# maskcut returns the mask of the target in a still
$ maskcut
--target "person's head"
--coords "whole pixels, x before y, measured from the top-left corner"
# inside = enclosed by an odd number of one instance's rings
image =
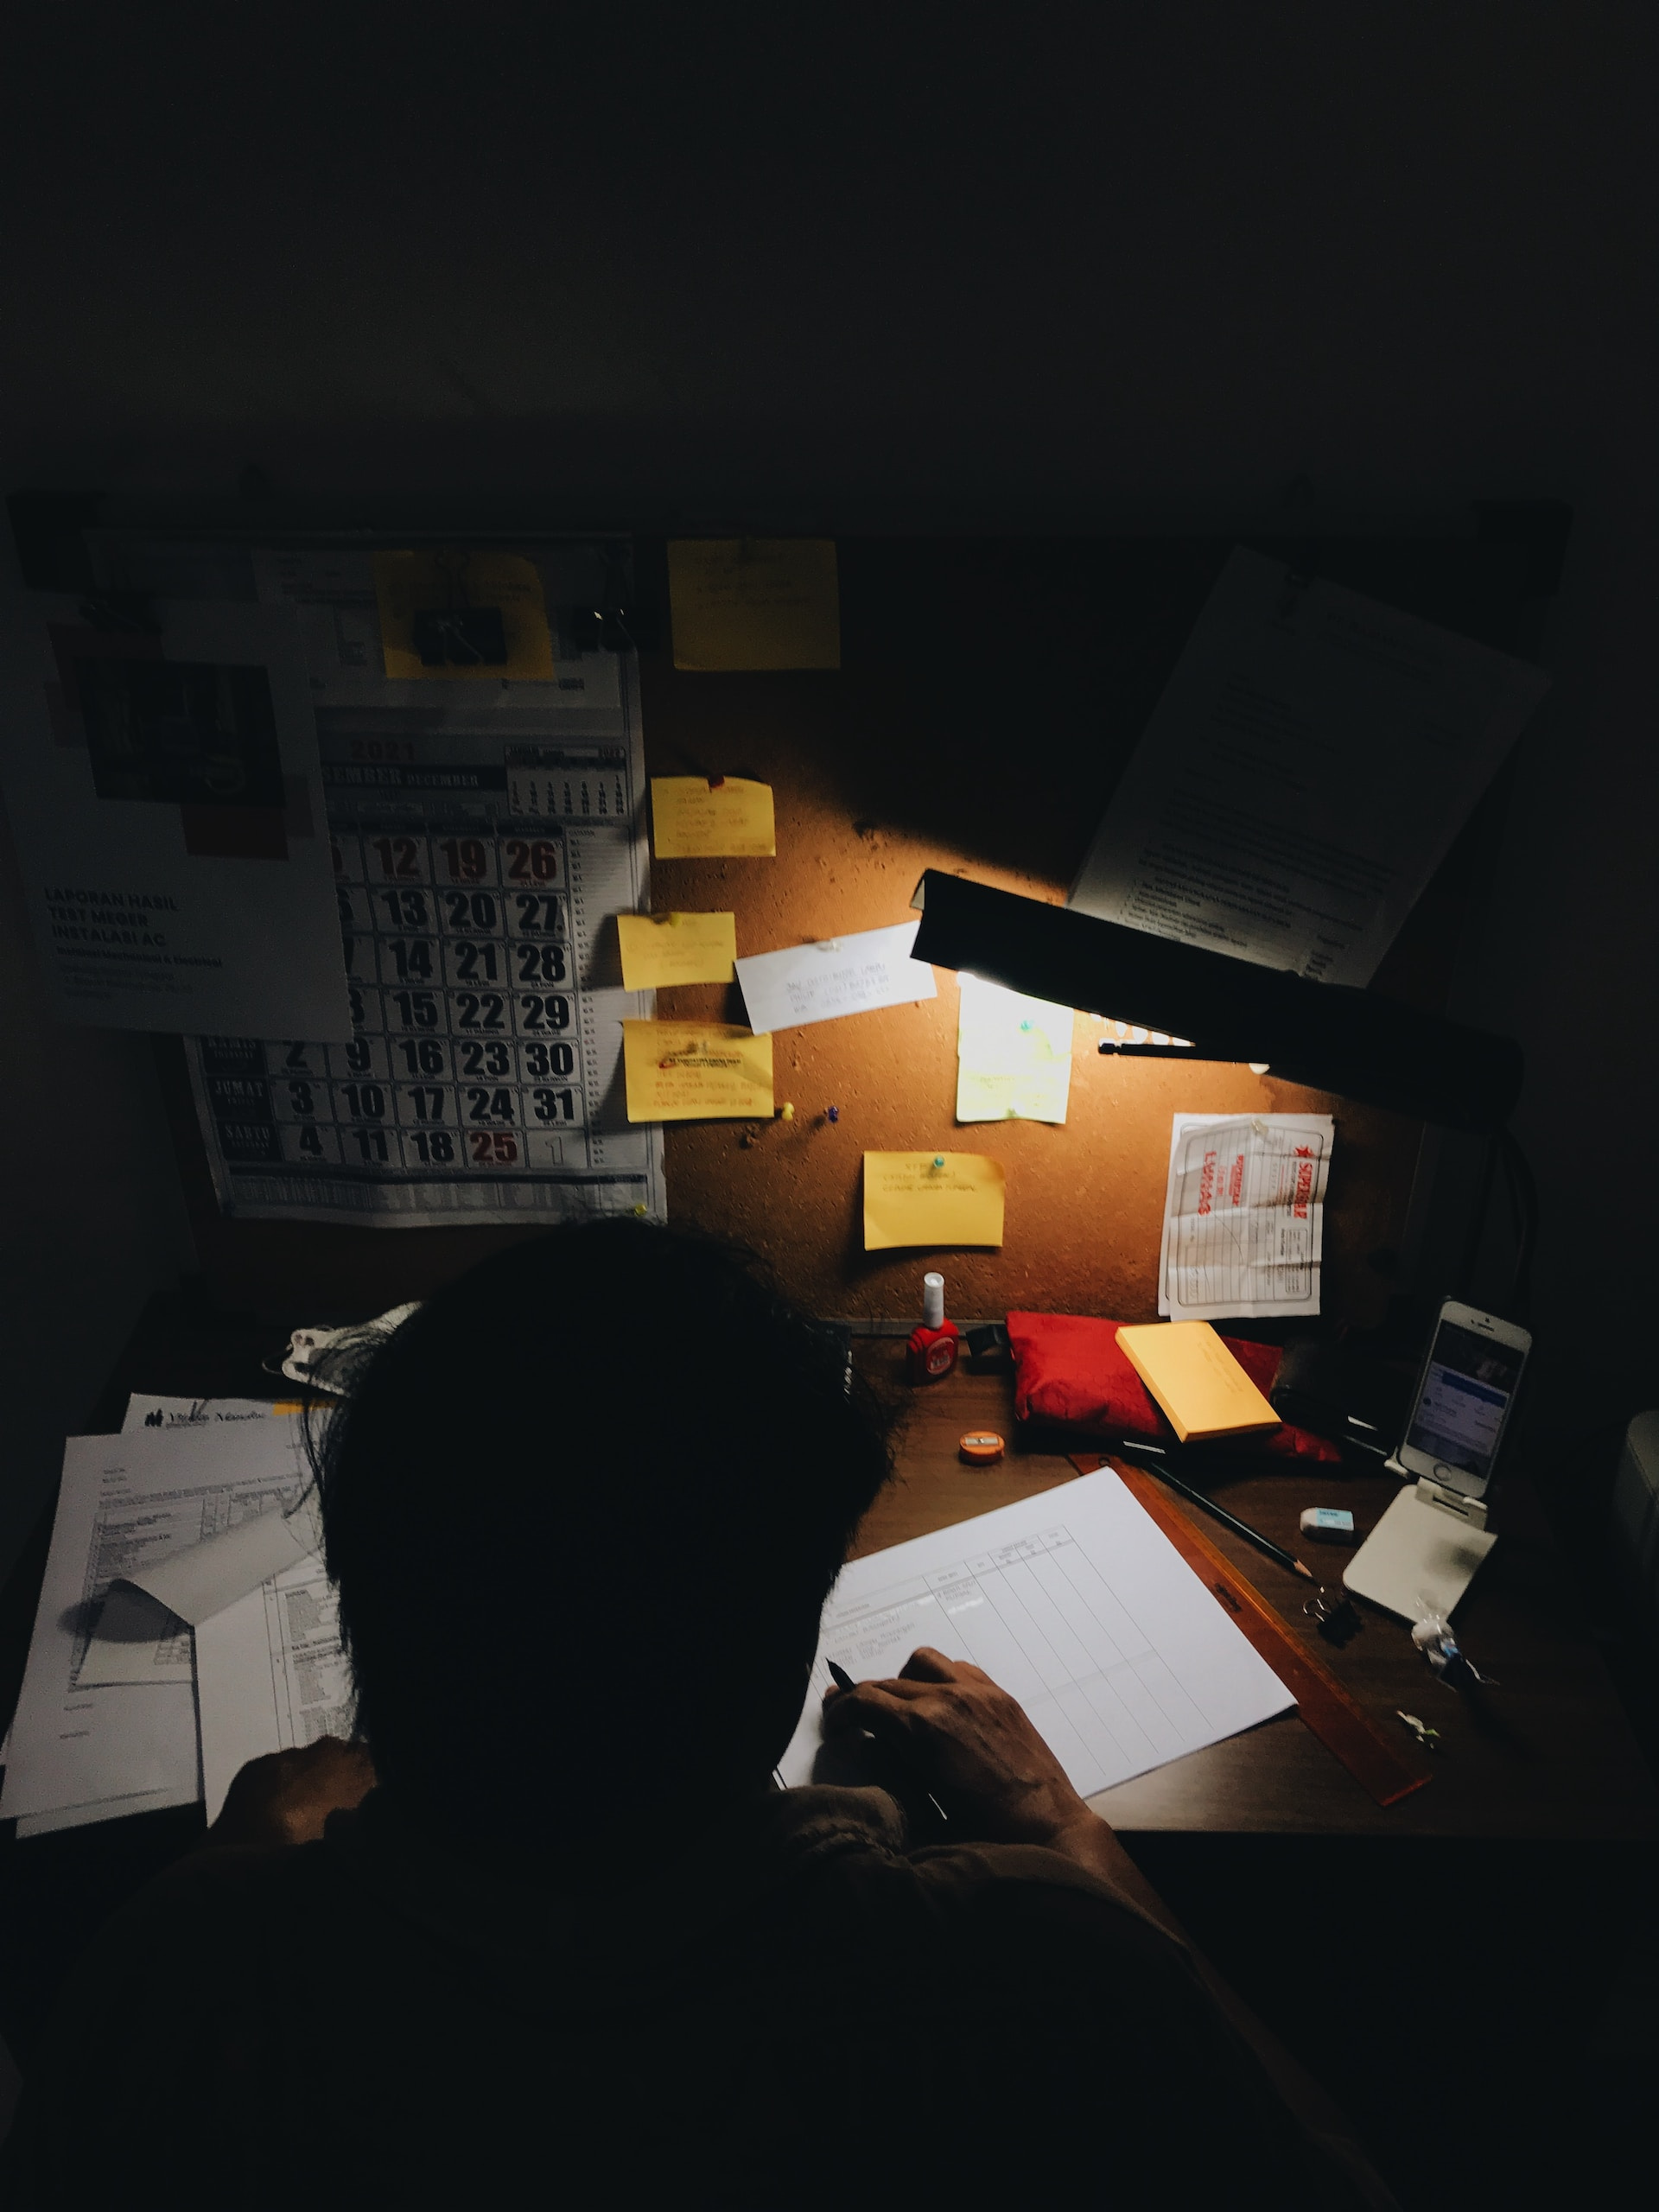
[[[856,1524],[889,1471],[881,1423],[850,1377],[838,1337],[789,1308],[736,1255],[633,1219],[566,1227],[485,1262],[430,1299],[378,1352],[322,1438],[319,1473],[326,1550],[357,1688],[359,1722],[387,1794],[425,1823],[555,1839],[593,1816],[684,1789],[734,1795],[765,1782],[798,1716],[822,1605]]]

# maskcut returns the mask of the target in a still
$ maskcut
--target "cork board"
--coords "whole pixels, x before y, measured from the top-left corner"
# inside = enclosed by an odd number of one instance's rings
[[[652,901],[659,909],[733,909],[740,955],[899,922],[924,868],[953,869],[1030,896],[1061,902],[1096,823],[1228,548],[1214,540],[1001,544],[854,542],[841,548],[843,665],[837,674],[720,675],[677,673],[665,651],[645,657],[645,751],[654,773],[743,774],[775,788],[777,859],[655,862]],[[1325,1312],[1363,1325],[1380,1320],[1402,1230],[1421,1126],[1226,1064],[1103,1058],[1099,1020],[1078,1017],[1068,1123],[956,1124],[954,1115],[958,985],[940,970],[938,999],[777,1034],[776,1096],[796,1106],[791,1123],[671,1127],[667,1162],[672,1215],[760,1251],[790,1292],[823,1313],[880,1319],[915,1313],[925,1267],[943,1268],[952,1313],[987,1316],[1021,1306],[1153,1319],[1172,1115],[1177,1111],[1330,1111],[1338,1127],[1326,1215]],[[863,1253],[860,1163],[865,1149],[979,1150],[1001,1160],[1008,1175],[1005,1243],[999,1251]],[[1497,643],[1510,643],[1503,567],[1473,540],[1351,548],[1345,580]],[[738,989],[699,986],[661,993],[663,1012],[692,1018],[744,1020]],[[1422,1003],[1437,1001],[1436,964],[1409,925],[1389,963]],[[1433,900],[1444,974],[1448,892]]]
[[[649,773],[750,776],[775,791],[777,858],[653,862],[655,908],[734,911],[740,955],[905,921],[916,880],[931,866],[1059,902],[1231,541],[1229,539],[852,541],[839,545],[843,659],[840,671],[726,675],[675,671],[667,646],[665,561],[660,540],[637,547],[645,742]],[[1078,1017],[1068,1123],[956,1124],[954,1115],[958,985],[939,970],[938,1000],[778,1033],[775,1095],[797,1109],[791,1122],[671,1126],[666,1149],[670,1217],[760,1253],[788,1293],[818,1313],[880,1320],[915,1314],[925,1268],[944,1268],[952,1313],[975,1318],[1022,1306],[1152,1319],[1172,1116],[1175,1111],[1329,1111],[1337,1131],[1326,1213],[1325,1313],[1363,1325],[1381,1319],[1401,1242],[1421,1125],[1225,1064],[1103,1058],[1096,1020]],[[524,1231],[476,1228],[399,1233],[221,1220],[214,1209],[181,1076],[163,1050],[163,1069],[203,1265],[221,1300],[269,1309],[304,1299],[319,1318],[418,1296]],[[1471,539],[1353,540],[1262,548],[1511,652],[1527,645],[1511,549]],[[861,1161],[865,1149],[983,1151],[1007,1170],[1007,1232],[1000,1251],[863,1253]],[[1404,929],[1373,988],[1439,1006],[1472,874],[1465,836]],[[659,992],[664,1016],[744,1021],[737,988],[701,985]]]

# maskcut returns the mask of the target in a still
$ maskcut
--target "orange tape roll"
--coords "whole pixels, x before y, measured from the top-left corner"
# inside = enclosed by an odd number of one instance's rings
[[[965,1463],[975,1465],[990,1465],[1001,1461],[1004,1456],[1005,1446],[1003,1437],[993,1432],[966,1433],[959,1440],[959,1456]]]

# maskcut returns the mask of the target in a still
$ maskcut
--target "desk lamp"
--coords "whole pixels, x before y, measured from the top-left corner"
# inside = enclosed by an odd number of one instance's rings
[[[931,869],[924,874],[910,903],[923,913],[912,957],[933,964],[970,973],[1022,994],[1104,1016],[1122,1018],[1192,1043],[1105,1044],[1102,1050],[1247,1062],[1292,1081],[1471,1134],[1498,1138],[1519,1095],[1524,1064],[1518,1043],[1358,988],[1313,981]]]

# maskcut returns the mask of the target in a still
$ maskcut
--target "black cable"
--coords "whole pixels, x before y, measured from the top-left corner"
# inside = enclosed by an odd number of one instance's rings
[[[1481,1247],[1486,1226],[1497,1166],[1503,1142],[1499,1135],[1489,1136],[1484,1145],[1480,1183],[1471,1220],[1459,1281],[1459,1293],[1466,1301],[1471,1302]]]
[[[1460,1275],[1461,1295],[1473,1304],[1478,1268],[1488,1225],[1497,1168],[1501,1163],[1515,1249],[1503,1310],[1505,1318],[1528,1324],[1532,1298],[1532,1268],[1538,1232],[1539,1203],[1535,1178],[1519,1141],[1507,1128],[1486,1141],[1478,1192],[1471,1216]]]
[[[1539,1224],[1539,1203],[1536,1181],[1525,1153],[1513,1133],[1506,1129],[1500,1139],[1516,1231],[1516,1247],[1510,1277],[1508,1317],[1529,1326],[1532,1293],[1531,1274]]]

